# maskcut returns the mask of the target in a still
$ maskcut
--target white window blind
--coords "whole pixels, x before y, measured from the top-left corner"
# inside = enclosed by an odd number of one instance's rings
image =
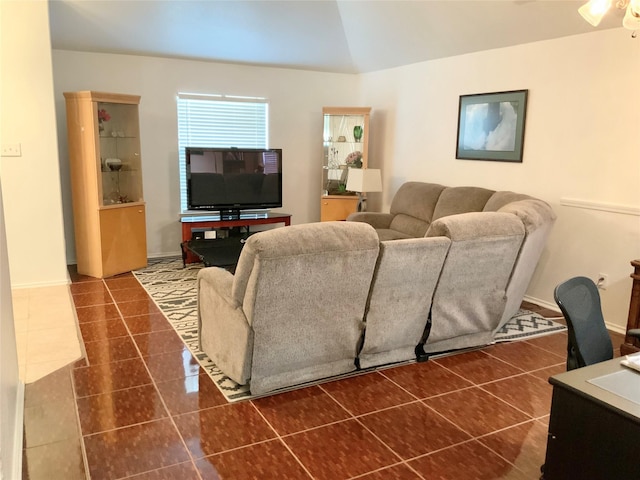
[[[185,161],[185,147],[254,148],[268,148],[268,102],[265,98],[240,97],[179,93],[177,97],[179,166],[181,211],[187,210],[186,191]]]

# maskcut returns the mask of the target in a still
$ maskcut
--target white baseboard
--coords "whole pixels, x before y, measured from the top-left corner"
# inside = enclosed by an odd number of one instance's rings
[[[12,284],[11,287],[13,289],[21,289],[47,287],[69,285],[71,282],[67,274],[67,278],[64,280],[45,282],[36,282],[26,283]]]
[[[181,256],[182,252],[179,250],[177,251],[170,252],[154,253],[148,253],[148,258],[159,258],[168,257]]]
[[[548,309],[559,311],[557,304],[548,302],[543,300],[532,297],[525,295],[523,300]]]
[[[544,301],[536,298],[530,297],[525,295],[524,300],[537,305],[547,308],[555,310],[559,310],[557,304]],[[608,330],[624,335],[626,334],[626,327],[622,327],[605,321],[605,325]]]

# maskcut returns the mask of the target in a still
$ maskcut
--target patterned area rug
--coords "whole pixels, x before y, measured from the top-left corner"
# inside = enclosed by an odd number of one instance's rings
[[[496,333],[494,339],[495,343],[532,338],[545,335],[556,332],[566,330],[566,326],[556,322],[552,319],[543,317],[530,311],[521,309]]]
[[[199,349],[198,342],[197,301],[197,288],[196,279],[198,271],[202,268],[202,264],[189,264],[183,268],[181,257],[169,257],[165,258],[150,259],[146,268],[132,272],[149,294],[183,340],[203,368],[211,377],[230,403],[253,398],[248,388],[237,384],[222,373],[206,354]],[[521,310],[496,334],[496,342],[519,340],[552,333],[567,328],[562,325],[528,311]]]

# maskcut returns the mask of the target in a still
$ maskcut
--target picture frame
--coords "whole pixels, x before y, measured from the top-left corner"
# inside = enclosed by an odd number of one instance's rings
[[[522,163],[523,159],[523,152],[528,90],[508,91],[466,95],[461,95],[459,99],[459,107],[456,152],[456,159],[497,161]]]

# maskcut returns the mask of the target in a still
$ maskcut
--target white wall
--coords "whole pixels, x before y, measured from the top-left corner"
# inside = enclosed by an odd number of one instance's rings
[[[149,256],[178,254],[181,239],[179,195],[176,94],[181,92],[214,93],[266,97],[270,103],[270,147],[283,149],[283,211],[292,214],[292,224],[319,221],[319,196],[321,184],[322,126],[322,107],[329,105],[350,105],[354,103],[357,83],[357,76],[271,68],[266,68],[162,58],[77,52],[53,50],[53,63],[63,195],[65,229],[67,240],[67,261],[75,263],[75,253],[67,142],[63,91],[90,90],[141,95],[140,113],[144,195],[147,206],[147,243]]]
[[[511,190],[536,196],[550,202],[559,218],[528,291],[528,297],[553,304],[553,287],[570,276],[583,275],[593,278],[599,273],[608,273],[611,286],[601,293],[605,318],[619,330],[624,329],[628,313],[631,283],[631,259],[640,258],[640,98],[637,87],[640,76],[640,42],[625,29],[611,29],[592,33],[438,60],[362,75],[363,103],[373,106],[373,130],[380,133],[372,138],[370,165],[383,168],[385,192],[379,206],[385,210],[401,182],[411,179],[453,186],[472,185],[498,190]],[[529,89],[523,163],[455,160],[458,105],[459,95],[520,89]],[[562,199],[577,199],[579,204],[592,203],[598,208],[610,208],[614,212],[562,206]]]
[[[0,173],[2,177],[9,260],[13,286],[41,286],[67,283],[68,279],[65,260],[65,243],[63,227],[55,112],[53,98],[53,82],[49,28],[48,7],[46,2],[1,1],[2,19],[1,37],[2,71],[0,117],[2,144],[21,144],[22,157],[3,157],[0,161]]]
[[[73,231],[62,91],[90,89],[141,95],[141,133],[149,256],[177,253],[180,240],[175,95],[179,91],[219,93],[269,97],[271,108],[271,146],[284,148],[285,185],[283,210],[293,214],[294,224],[318,220],[318,195],[320,155],[321,107],[327,105],[372,105],[370,165],[383,168],[385,194],[371,194],[370,206],[386,209],[398,186],[407,179],[512,190],[530,194],[550,202],[559,217],[527,294],[532,299],[553,305],[552,287],[569,276],[608,274],[611,285],[602,295],[605,314],[610,324],[621,330],[626,322],[630,290],[630,260],[640,257],[640,162],[639,96],[630,94],[640,74],[640,45],[625,29],[615,29],[433,61],[357,76],[135,56],[53,51],[56,103],[68,262],[74,261]],[[523,164],[454,159],[459,95],[528,88],[529,94]],[[562,199],[578,199],[578,205],[613,207],[606,211],[563,206]]]

